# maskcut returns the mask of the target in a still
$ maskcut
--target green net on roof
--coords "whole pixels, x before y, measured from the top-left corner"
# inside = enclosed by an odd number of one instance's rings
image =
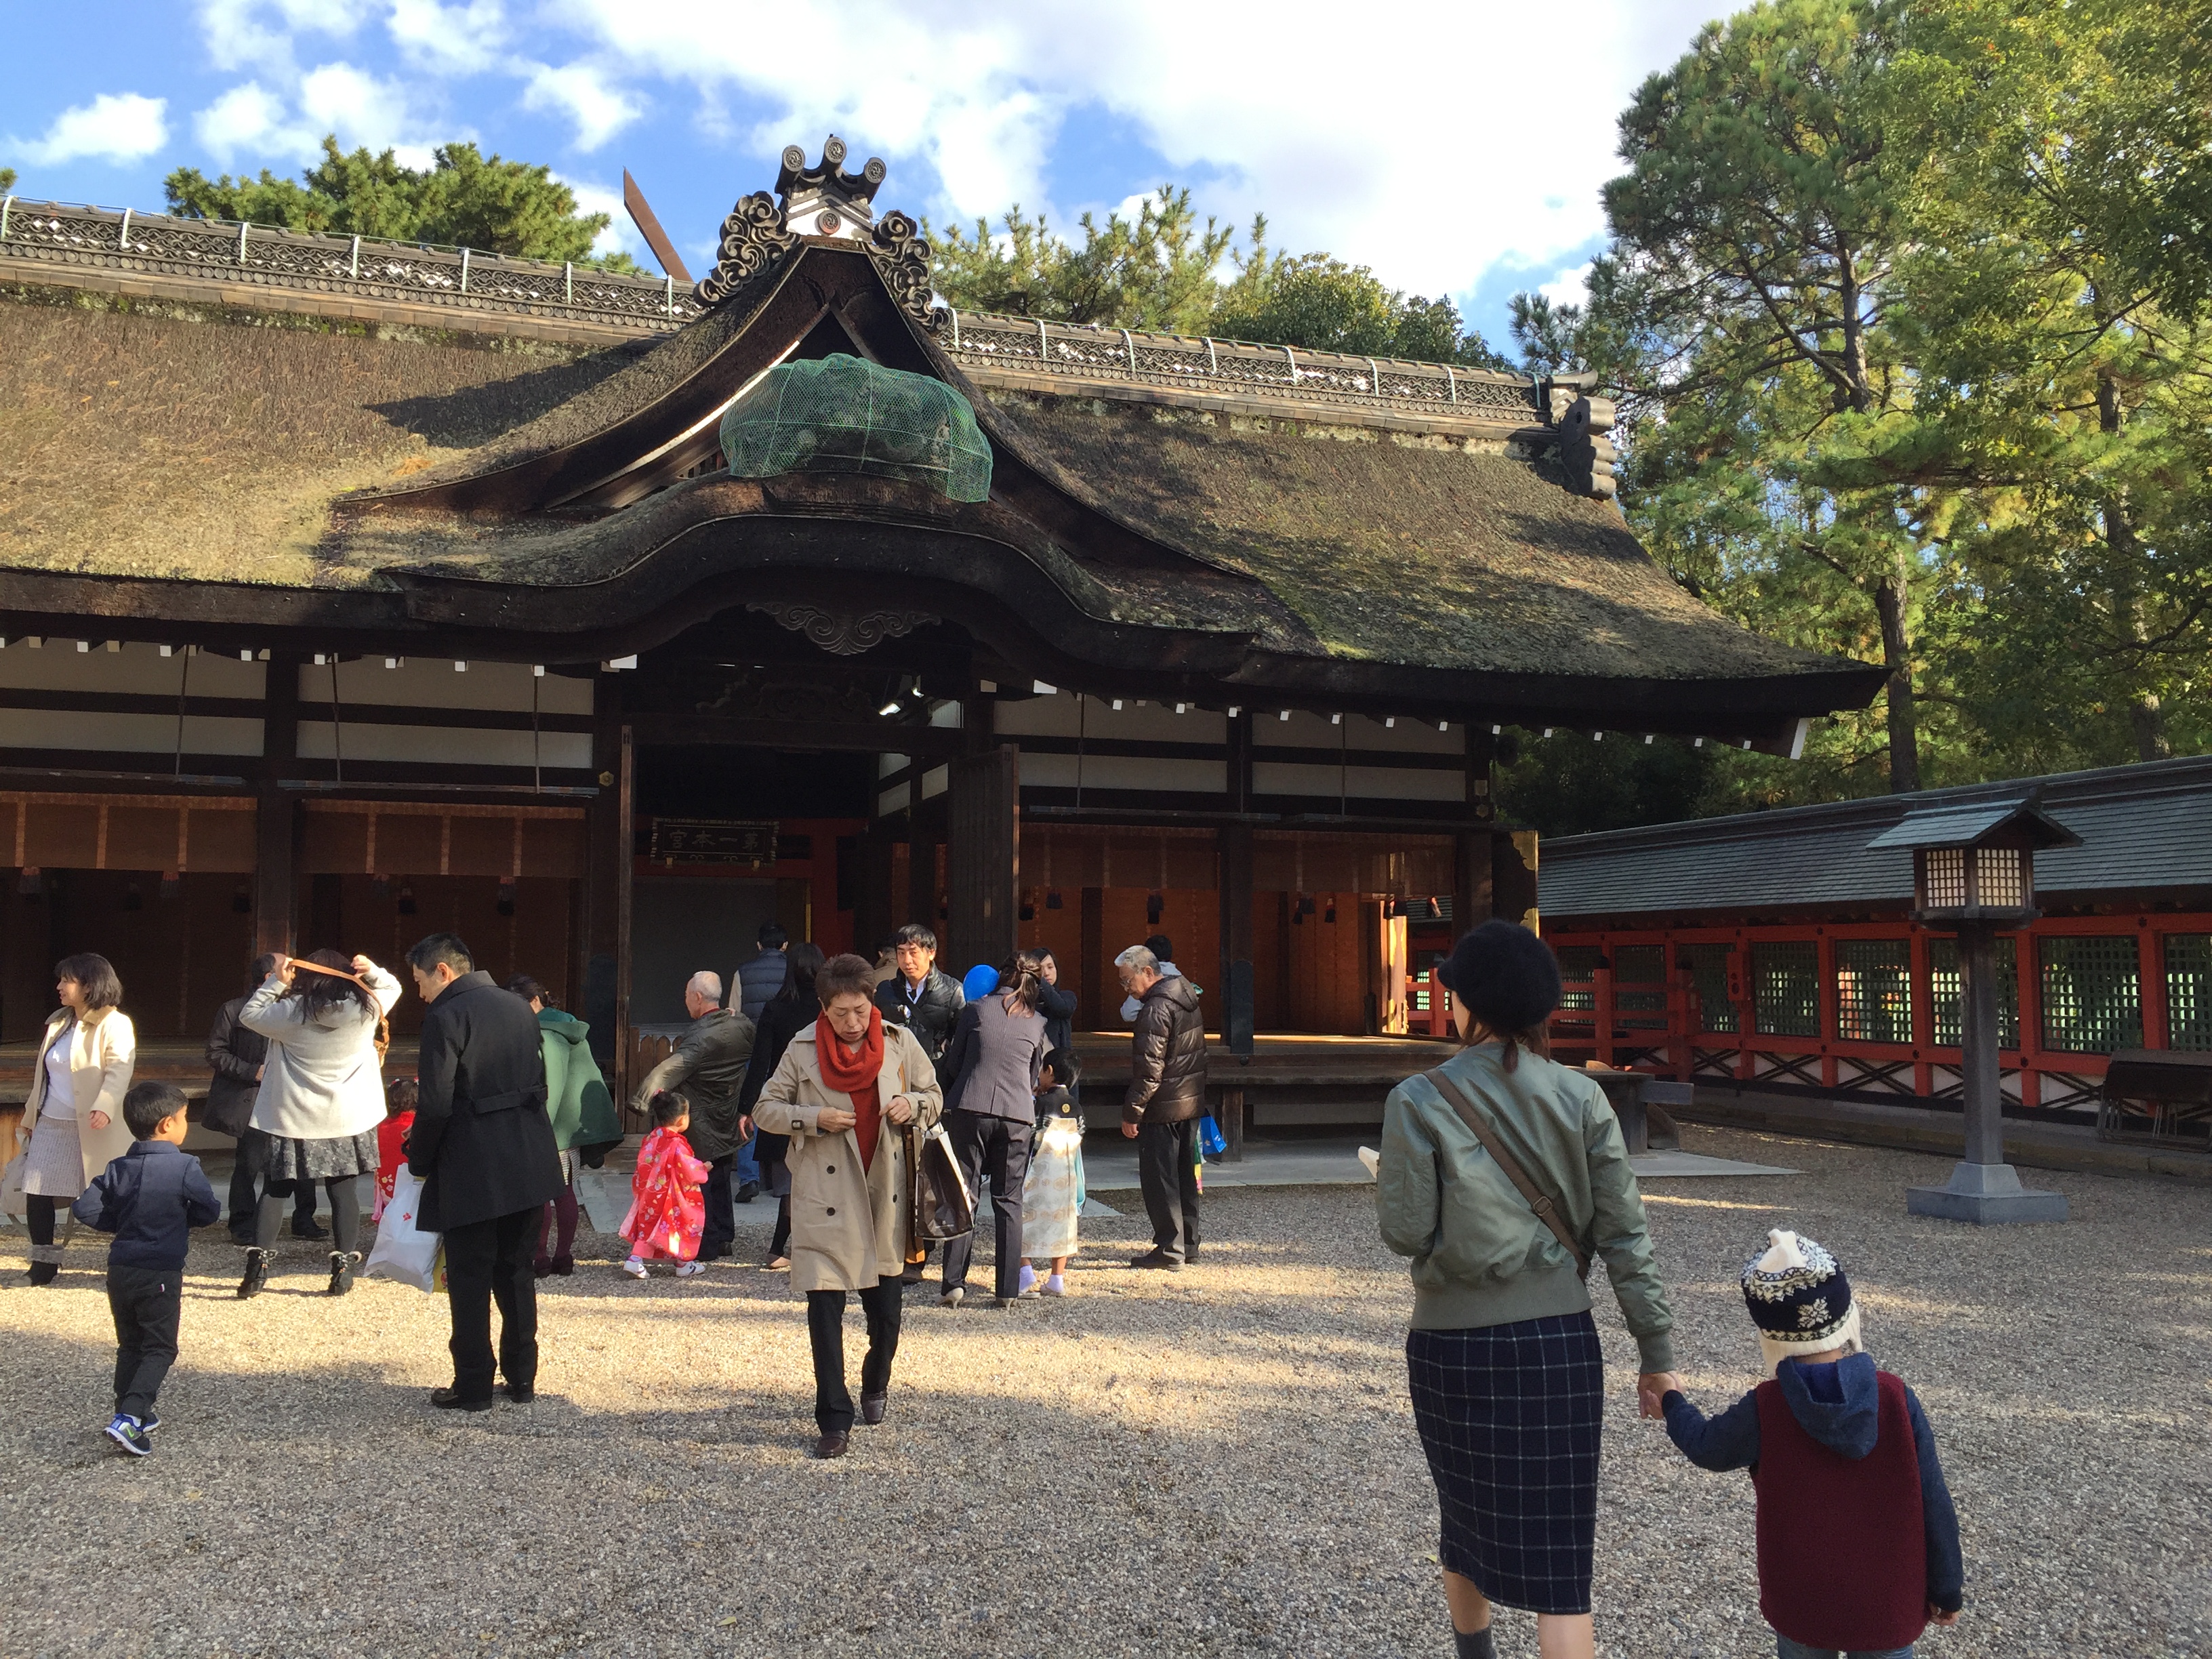
[[[760,478],[794,472],[851,472],[891,477],[927,485],[954,501],[981,501],[988,496],[993,457],[966,399],[946,384],[922,375],[884,368],[847,354],[778,365],[729,408],[720,422],[720,442],[732,477]]]

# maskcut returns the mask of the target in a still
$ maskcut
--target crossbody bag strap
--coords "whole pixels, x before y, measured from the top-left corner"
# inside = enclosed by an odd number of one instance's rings
[[[1586,1280],[1590,1270],[1590,1259],[1573,1236],[1552,1198],[1534,1182],[1519,1162],[1510,1153],[1466,1090],[1440,1067],[1425,1072],[1425,1076],[1452,1107],[1539,1218],[1569,1252],[1577,1267],[1578,1276]]]

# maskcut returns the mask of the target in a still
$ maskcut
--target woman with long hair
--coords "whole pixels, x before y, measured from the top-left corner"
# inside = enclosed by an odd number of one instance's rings
[[[785,983],[763,1008],[757,1023],[753,1049],[738,1101],[741,1117],[752,1119],[763,1086],[775,1073],[794,1035],[813,1024],[822,1010],[815,983],[826,959],[821,947],[808,940],[788,947]],[[763,1188],[779,1200],[778,1213],[765,1267],[769,1272],[787,1269],[791,1219],[791,1176],[787,1160],[787,1138],[760,1125],[757,1142],[757,1155]]]
[[[121,1110],[135,1066],[135,1032],[131,1020],[118,1010],[123,988],[111,963],[102,956],[87,953],[65,957],[54,969],[59,1009],[47,1019],[42,1033],[21,1123],[30,1138],[23,1173],[26,1212],[31,1241],[30,1284],[51,1285],[58,1274],[63,1249],[55,1242],[55,1212],[70,1203],[112,1159],[128,1152],[132,1139]]]
[[[945,1057],[947,1132],[971,1192],[988,1176],[994,1211],[995,1305],[1002,1309],[1038,1293],[1022,1288],[1022,1200],[1036,1122],[1036,1089],[1048,1050],[1047,1024],[1038,1007],[1042,984],[1034,958],[1019,955],[999,970],[997,990],[963,1007]],[[941,1300],[955,1309],[963,1303],[974,1240],[971,1232],[946,1243]]]
[[[908,1181],[902,1125],[934,1123],[942,1097],[928,1051],[910,1030],[886,1024],[873,1000],[874,968],[865,958],[844,954],[827,961],[816,977],[821,1014],[793,1038],[758,1099],[761,1127],[787,1138],[793,1197],[792,1285],[806,1297],[816,1387],[817,1457],[843,1455],[855,1414],[844,1372],[842,1319],[848,1293],[859,1292],[870,1344],[861,1370],[860,1421],[880,1425],[887,1413],[889,1381],[900,1334]]]
[[[361,1261],[358,1176],[376,1175],[380,1163],[377,1130],[387,1113],[377,1036],[382,1022],[402,993],[398,981],[363,956],[348,958],[324,949],[302,958],[284,958],[240,1010],[239,1022],[268,1039],[270,1047],[251,1124],[267,1135],[267,1176],[256,1218],[256,1237],[237,1295],[243,1300],[262,1291],[284,1210],[300,1183],[322,1182],[331,1200],[333,1233],[328,1295],[349,1292]]]
[[[1545,1022],[1560,1000],[1560,972],[1548,946],[1524,927],[1493,919],[1462,938],[1437,975],[1449,990],[1462,1048],[1442,1066],[1403,1081],[1388,1097],[1377,1174],[1380,1233],[1390,1249],[1412,1258],[1414,1298],[1407,1355],[1414,1419],[1438,1491],[1444,1595],[1462,1659],[1491,1659],[1493,1603],[1534,1613],[1543,1659],[1587,1659],[1595,1651],[1591,1597],[1604,1368],[1585,1282],[1592,1255],[1600,1255],[1639,1357],[1642,1415],[1656,1418],[1673,1363],[1671,1318],[1622,1134],[1602,1091],[1586,1074],[1549,1060]]]

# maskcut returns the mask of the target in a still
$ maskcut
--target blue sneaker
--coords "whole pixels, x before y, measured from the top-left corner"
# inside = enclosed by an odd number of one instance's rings
[[[129,1415],[118,1413],[103,1431],[122,1450],[132,1455],[143,1457],[150,1455],[153,1449],[152,1443],[137,1420]]]
[[[143,1433],[150,1435],[161,1426],[161,1420],[157,1413],[150,1413],[139,1421],[138,1426]]]

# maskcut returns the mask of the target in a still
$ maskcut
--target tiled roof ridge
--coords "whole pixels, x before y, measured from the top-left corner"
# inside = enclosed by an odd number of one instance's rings
[[[216,277],[267,287],[401,298],[459,311],[563,317],[633,328],[641,335],[672,331],[704,313],[690,288],[672,282],[433,244],[290,231],[253,224],[55,203],[33,203],[12,195],[0,201],[0,258],[133,272]]]
[[[1870,830],[1888,827],[1911,812],[2033,799],[2046,809],[2117,798],[2131,799],[2212,789],[2212,756],[2196,756],[1939,788],[1642,826],[1547,840],[1541,851],[1546,860],[1571,860],[1670,845],[1765,838],[1790,830],[1819,830],[1863,823]]]

